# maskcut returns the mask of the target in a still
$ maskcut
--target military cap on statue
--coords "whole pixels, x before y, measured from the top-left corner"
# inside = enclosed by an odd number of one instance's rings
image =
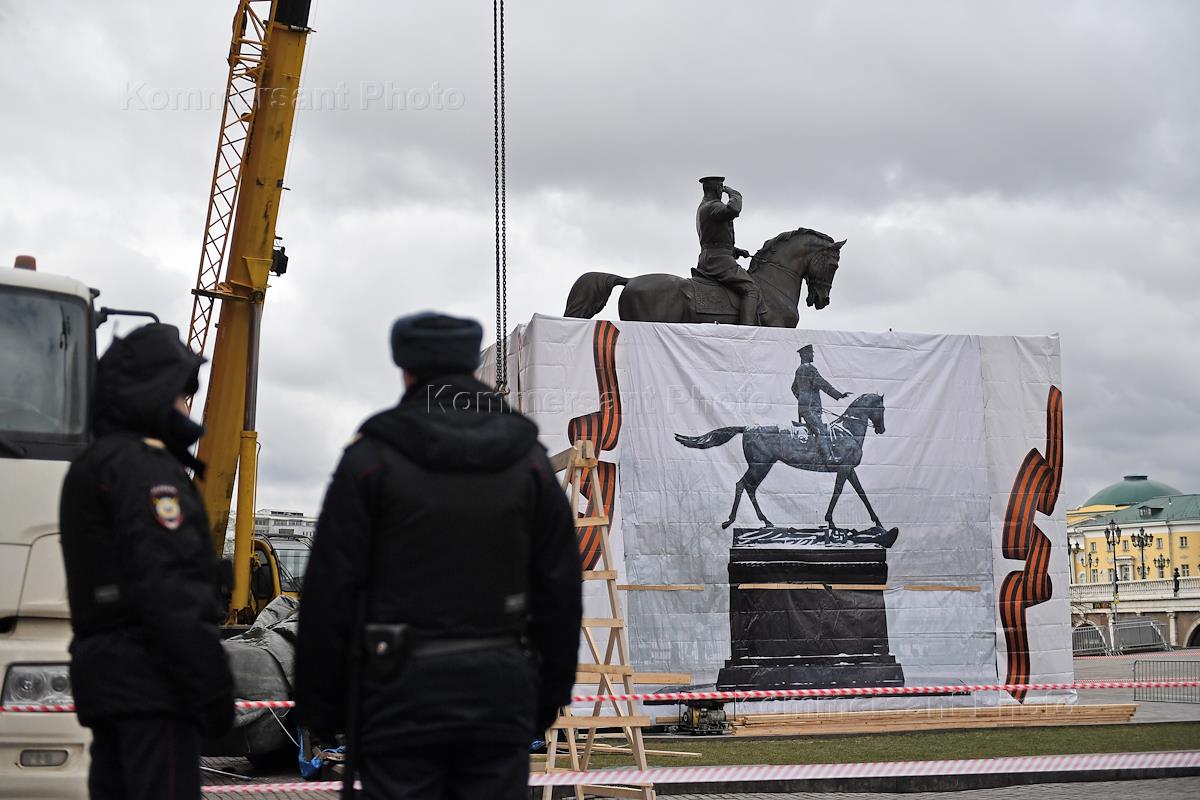
[[[812,357],[814,353],[813,347],[810,343],[796,350],[798,351],[796,352],[802,356],[806,356]]]
[[[427,311],[399,318],[394,323],[391,330],[391,346],[394,363],[406,372],[422,375],[472,373],[478,368],[480,361],[480,347],[482,339],[482,326],[473,319],[453,317],[435,312]]]
[[[699,181],[703,186],[714,182],[720,186],[724,186],[725,177],[721,176],[709,176],[700,178]]]

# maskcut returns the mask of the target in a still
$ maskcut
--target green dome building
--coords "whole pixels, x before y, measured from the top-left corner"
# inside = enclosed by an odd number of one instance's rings
[[[1152,498],[1183,494],[1179,489],[1158,481],[1150,480],[1147,475],[1126,475],[1121,481],[1110,485],[1100,490],[1078,507],[1067,511],[1067,524],[1074,524],[1096,515],[1118,510],[1141,503]]]
[[[1126,475],[1122,480],[1099,491],[1083,504],[1084,507],[1098,505],[1129,506],[1156,497],[1183,494],[1180,490],[1161,482],[1151,480],[1145,475]]]

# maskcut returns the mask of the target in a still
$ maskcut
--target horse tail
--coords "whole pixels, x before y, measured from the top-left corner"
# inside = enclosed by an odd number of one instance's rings
[[[568,295],[564,316],[571,318],[592,318],[604,308],[615,286],[626,286],[628,279],[614,274],[597,272],[589,272],[580,276],[573,285]]]
[[[735,436],[744,432],[747,426],[730,426],[716,429],[698,436],[685,436],[681,434],[675,434],[675,439],[686,447],[700,449],[706,449],[722,445],[728,442]]]

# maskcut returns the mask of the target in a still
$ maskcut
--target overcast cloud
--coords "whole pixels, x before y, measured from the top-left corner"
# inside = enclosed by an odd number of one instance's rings
[[[1190,492],[1200,491],[1200,376],[1197,254],[1200,250],[1200,6],[1190,2],[940,2],[574,3],[509,1],[508,32],[510,323],[561,310],[569,284],[584,270],[686,272],[696,258],[693,217],[701,174],[723,174],[747,196],[738,239],[749,248],[783,230],[805,225],[848,240],[829,309],[802,309],[801,328],[1062,335],[1068,462],[1063,499],[1071,507],[1126,473],[1145,473]],[[315,510],[340,448],[366,414],[395,400],[401,387],[385,346],[387,326],[398,314],[429,307],[479,316],[492,331],[491,22],[490,3],[316,2],[303,84],[309,108],[299,111],[279,226],[292,260],[288,275],[273,282],[266,316],[259,418],[264,446],[258,506]],[[102,290],[109,305],[151,308],[186,329],[213,161],[234,0],[170,3],[0,1],[0,88],[6,101],[0,135],[0,262],[29,251],[45,270],[71,274]],[[443,108],[416,110],[409,101],[437,91]]]

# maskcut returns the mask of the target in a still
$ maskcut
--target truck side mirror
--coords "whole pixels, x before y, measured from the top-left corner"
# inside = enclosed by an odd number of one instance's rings
[[[106,322],[110,316],[134,316],[147,317],[151,319],[156,323],[160,322],[159,317],[152,312],[103,307],[96,313],[95,320],[95,327],[98,328]]]
[[[255,598],[261,600],[271,600],[274,595],[274,583],[271,572],[270,562],[262,562],[253,568],[251,575],[250,589]]]

